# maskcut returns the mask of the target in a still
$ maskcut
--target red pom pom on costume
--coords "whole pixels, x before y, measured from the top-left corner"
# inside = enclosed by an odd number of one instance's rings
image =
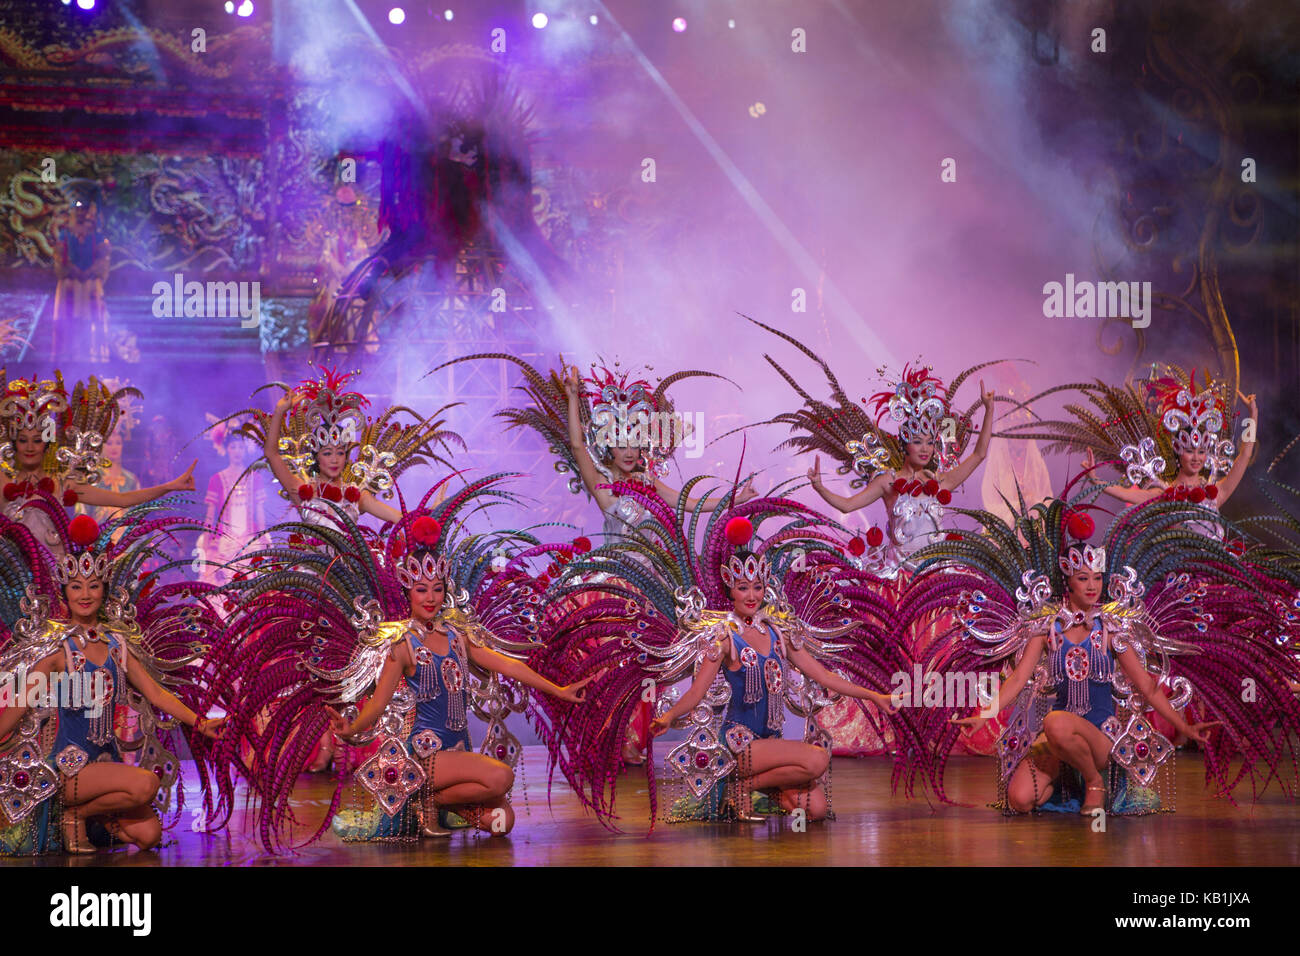
[[[63,493],[62,502],[66,507],[74,507],[77,503],[79,499],[77,494],[73,489],[68,489]]]
[[[544,589],[548,587],[550,583],[550,578],[545,574],[541,574],[535,580],[537,585]]]
[[[553,561],[548,567],[546,572],[549,576],[558,577],[559,573],[559,566]]]
[[[53,480],[47,476],[41,478],[37,484],[38,491],[51,495],[55,487]]]
[[[78,515],[70,521],[68,529],[69,538],[74,544],[84,547],[94,542],[99,536],[99,528],[94,519],[87,515]]]
[[[440,537],[442,528],[441,524],[434,518],[427,516],[422,516],[412,523],[408,536],[410,540],[416,544],[431,547],[436,544]]]
[[[394,558],[401,558],[406,552],[406,543],[399,537],[392,539],[390,548],[391,553]]]
[[[4,484],[3,493],[5,499],[11,501],[16,499],[22,491],[19,484],[11,481]]]
[[[879,527],[873,527],[866,532],[866,540],[868,545],[873,548],[878,547],[884,542],[884,533]]]
[[[866,551],[866,545],[864,541],[861,537],[856,536],[848,542],[848,551],[854,556],[860,556]]]
[[[931,478],[924,483],[924,493],[929,496],[935,496],[939,490],[939,482],[935,479]]]
[[[1205,491],[1205,495],[1209,500],[1213,500],[1217,499],[1219,491],[1216,484],[1211,484],[1206,486]]]
[[[1206,498],[1206,494],[1205,489],[1198,487],[1192,489],[1189,495],[1189,499],[1192,503],[1201,504]]]
[[[909,487],[911,496],[916,497],[921,496],[924,490],[924,487],[920,481],[913,481]]]
[[[321,493],[323,498],[331,502],[337,503],[343,499],[343,491],[336,486],[327,484],[323,488]]]
[[[300,484],[297,490],[297,495],[301,501],[310,501],[314,496],[314,488],[309,484],[303,483],[305,484]]]
[[[1068,518],[1066,524],[1067,530],[1071,536],[1079,540],[1085,540],[1091,537],[1095,530],[1095,522],[1089,515],[1082,513],[1073,513]]]
[[[965,539],[962,534],[954,532],[946,534],[945,540],[950,541],[961,541]]]
[[[950,490],[942,487],[937,493],[936,498],[941,505],[947,505],[951,503],[952,499],[952,494]]]
[[[588,537],[581,536],[573,540],[574,549],[580,554],[584,554],[590,551],[592,547],[592,543]]]
[[[344,498],[351,503],[356,503],[360,500],[361,494],[360,490],[353,486],[348,486],[344,491]]]
[[[906,479],[899,477],[893,484],[893,490],[897,493],[902,493],[907,484]]]
[[[730,544],[737,547],[744,545],[750,541],[754,533],[753,524],[745,517],[734,517],[726,523],[724,530],[725,537]]]

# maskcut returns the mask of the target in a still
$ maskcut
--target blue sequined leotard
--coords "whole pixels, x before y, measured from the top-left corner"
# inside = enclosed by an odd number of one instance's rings
[[[1107,647],[1101,616],[1092,619],[1090,633],[1081,642],[1075,643],[1066,638],[1061,620],[1055,620],[1050,638],[1049,676],[1058,689],[1054,709],[1077,714],[1099,728],[1107,718],[1115,715],[1112,681],[1114,674],[1114,660]]]
[[[407,633],[412,656],[416,663],[416,674],[404,677],[416,703],[414,727],[408,741],[416,752],[431,750],[471,750],[466,718],[466,681],[468,665],[463,642],[457,632],[448,630],[449,653],[440,656],[421,642],[414,631]]]
[[[110,635],[104,640],[108,654],[104,664],[95,664],[77,647],[71,636],[64,640],[66,671],[51,678],[77,682],[75,691],[70,685],[68,694],[59,693],[57,732],[52,752],[52,762],[57,770],[72,776],[87,763],[102,760],[120,761],[121,757],[113,730],[114,707],[119,687],[125,677],[120,659],[123,651],[117,639]],[[103,692],[98,701],[91,699],[93,690]],[[51,692],[59,692],[58,684],[51,682]]]
[[[731,698],[726,711],[723,724],[724,739],[733,752],[740,752],[753,739],[780,737],[784,718],[783,679],[783,664],[779,652],[779,639],[773,627],[766,624],[771,644],[768,654],[761,655],[737,633],[732,638],[741,666],[734,671],[724,667],[722,673],[731,690]]]

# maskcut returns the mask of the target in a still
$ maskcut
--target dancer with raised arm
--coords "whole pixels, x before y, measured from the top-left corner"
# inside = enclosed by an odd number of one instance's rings
[[[1153,366],[1148,380],[1115,387],[1102,382],[1063,387],[1081,393],[1088,405],[1068,404],[1065,410],[1068,418],[1027,423],[1006,430],[1007,438],[1049,440],[1049,450],[1084,452],[1084,469],[1091,472],[1103,464],[1119,469],[1124,482],[1103,485],[1105,494],[1135,507],[1160,498],[1190,502],[1207,512],[1205,519],[1193,521],[1190,527],[1212,537],[1223,538],[1217,514],[1238,487],[1254,454],[1259,418],[1255,395],[1237,395],[1248,410],[1250,426],[1244,428],[1240,454],[1234,445],[1230,397],[1223,383],[1208,379],[1198,385],[1195,372],[1189,374],[1179,368]]]
[[[451,469],[444,455],[450,445],[464,442],[434,417],[422,417],[406,406],[390,406],[373,418],[367,417],[368,397],[345,388],[356,373],[344,374],[321,368],[317,378],[306,380],[293,387],[279,381],[263,387],[283,390],[270,415],[255,409],[244,409],[215,422],[211,428],[226,427],[255,441],[263,449],[264,463],[279,484],[285,497],[307,524],[337,526],[334,517],[339,509],[355,522],[364,513],[391,524],[401,520],[401,511],[379,499],[395,495],[397,478],[410,467],[435,464]]]
[[[905,368],[900,378],[872,397],[875,416],[851,400],[826,362],[791,336],[751,319],[748,320],[793,345],[820,367],[831,391],[826,402],[809,393],[771,356],[764,357],[804,400],[802,408],[775,416],[768,422],[787,425],[793,435],[778,447],[815,455],[807,476],[816,494],[842,514],[852,513],[880,500],[887,510],[884,530],[874,527],[854,543],[865,586],[873,586],[890,601],[897,600],[913,569],[911,556],[919,549],[948,537],[946,514],[954,493],[985,459],[991,438],[995,395],[980,384],[980,401],[963,412],[952,405],[958,388],[974,373],[992,363],[979,364],[958,374],[947,388],[925,368]],[[894,741],[876,736],[870,706],[846,699],[823,711],[820,718],[833,738],[836,756],[870,756],[892,750]],[[851,487],[861,489],[848,496],[829,490],[822,480],[822,454],[839,463],[838,472],[851,476]],[[944,626],[944,621],[915,621],[913,630],[903,636],[910,652],[917,655]],[[972,414],[982,407],[984,417],[973,451],[962,458],[973,431]],[[976,737],[967,742],[976,752],[989,753],[992,737]],[[897,424],[896,434],[880,426],[882,417]],[[873,613],[870,608],[857,608],[864,617]]]
[[[4,515],[27,526],[43,545],[60,555],[65,542],[42,509],[27,507],[39,494],[51,497],[70,509],[79,503],[123,509],[149,502],[173,492],[195,490],[193,470],[197,460],[182,474],[163,485],[119,491],[95,487],[110,463],[103,457],[104,442],[112,435],[122,413],[121,402],[127,395],[142,396],[134,387],[111,390],[95,376],[75,386],[70,399],[58,371],[53,380],[9,380],[0,371],[0,421],[5,433],[0,449],[0,468],[6,477]]]
[[[635,497],[614,491],[617,482],[633,482],[653,489],[662,499],[675,506],[681,493],[665,482],[674,453],[688,440],[698,447],[704,436],[693,433],[689,418],[678,413],[668,397],[669,387],[687,378],[720,378],[712,373],[696,370],[671,373],[652,388],[649,382],[619,369],[592,365],[588,378],[582,378],[577,367],[565,365],[543,374],[516,357],[498,353],[470,355],[439,366],[433,372],[460,362],[493,359],[510,361],[521,369],[526,383],[519,387],[529,400],[524,407],[503,409],[496,414],[512,428],[526,428],[537,432],[559,458],[556,470],[573,475],[568,486],[575,495],[584,489],[600,510],[604,540],[608,543],[630,532],[647,516]],[[639,707],[629,722],[623,757],[628,765],[640,765],[649,739],[650,708]],[[687,499],[687,509],[713,510],[719,498]],[[755,496],[750,481],[736,494],[739,502]],[[589,549],[590,538],[580,537],[580,546]]]

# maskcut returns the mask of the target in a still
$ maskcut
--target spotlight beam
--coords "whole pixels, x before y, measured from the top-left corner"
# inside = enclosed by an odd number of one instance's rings
[[[639,63],[749,206],[804,276],[809,288],[822,286],[827,303],[833,311],[849,318],[846,328],[874,363],[896,364],[896,358],[872,331],[867,321],[839,290],[829,276],[822,277],[820,268],[814,259],[707,130],[603,3],[598,1],[603,14],[623,38]]]
[[[378,35],[354,0],[343,0],[344,5],[351,11],[362,31],[382,53],[387,71],[394,84],[414,107],[420,118],[427,122],[432,121],[432,116],[426,104],[422,101],[408,81],[398,68],[391,52]]]

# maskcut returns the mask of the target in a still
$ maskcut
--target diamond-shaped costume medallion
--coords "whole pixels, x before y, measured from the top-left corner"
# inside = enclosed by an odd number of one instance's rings
[[[43,760],[39,749],[26,743],[0,761],[0,807],[10,823],[18,823],[25,819],[33,809],[57,792],[58,777]]]
[[[695,797],[700,799],[735,769],[735,762],[730,753],[719,739],[715,729],[711,709],[707,707],[697,707],[691,718],[690,732],[687,738],[669,753],[666,761],[669,768],[680,774]]]
[[[358,782],[375,797],[381,809],[390,817],[395,816],[402,808],[407,798],[421,787],[425,780],[425,774],[419,763],[408,755],[400,739],[395,737],[389,737],[382,741],[379,750],[361,765],[356,774]]]
[[[1144,715],[1131,717],[1122,735],[1117,738],[1112,749],[1112,757],[1126,769],[1141,786],[1148,786],[1163,763],[1173,752],[1173,746],[1167,738],[1156,730]]]

